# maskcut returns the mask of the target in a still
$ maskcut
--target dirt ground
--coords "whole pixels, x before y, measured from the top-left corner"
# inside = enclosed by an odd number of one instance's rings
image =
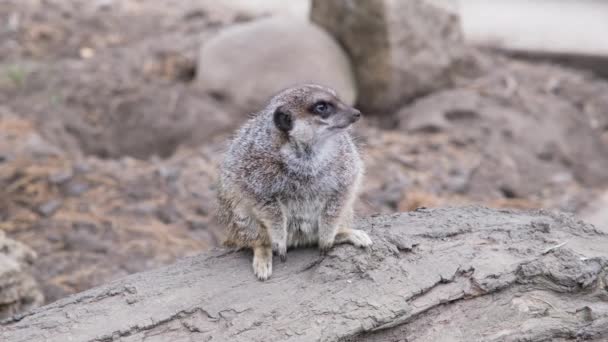
[[[265,15],[264,11],[247,11],[218,6],[214,1],[6,0],[0,4],[0,229],[38,252],[35,272],[48,302],[134,272],[157,267],[217,245],[223,233],[213,220],[215,171],[229,133],[244,115],[229,112],[222,100],[196,90],[192,81],[196,74],[196,55],[200,44],[224,26]],[[361,215],[476,202],[493,207],[546,208],[580,212],[608,186],[608,82],[585,72],[492,56],[493,70],[482,77],[422,98],[396,112],[392,129],[369,118],[355,132],[364,152],[368,172],[358,209]],[[192,125],[212,127],[215,134],[185,134]]]

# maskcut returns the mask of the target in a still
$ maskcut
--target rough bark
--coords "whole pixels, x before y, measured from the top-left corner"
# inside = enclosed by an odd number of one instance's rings
[[[249,253],[219,250],[181,261],[169,267],[133,275],[53,303],[5,323],[0,333],[1,341],[345,341],[545,341],[588,340],[605,341],[608,337],[608,235],[565,214],[545,212],[518,212],[472,207],[419,211],[364,219],[358,225],[370,233],[376,244],[368,251],[345,245],[336,247],[324,258],[314,249],[291,250],[286,263],[276,263],[274,276],[267,282],[257,282],[251,271]]]

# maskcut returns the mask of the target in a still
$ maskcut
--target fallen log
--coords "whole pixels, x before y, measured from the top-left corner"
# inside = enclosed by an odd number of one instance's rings
[[[1,341],[342,341],[524,341],[608,340],[608,235],[566,214],[541,211],[525,212],[470,207],[427,210],[363,219],[357,225],[370,233],[375,245],[367,251],[345,245],[336,247],[324,258],[314,248],[289,251],[287,263],[276,262],[273,277],[267,282],[258,282],[252,274],[249,253],[217,250],[159,269],[133,275],[61,300],[5,322],[0,328]]]

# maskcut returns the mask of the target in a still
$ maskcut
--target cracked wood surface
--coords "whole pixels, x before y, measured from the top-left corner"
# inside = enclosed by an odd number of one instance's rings
[[[524,341],[608,340],[608,235],[565,214],[545,212],[519,212],[471,207],[428,210],[369,218],[359,222],[359,227],[369,232],[375,243],[368,251],[345,245],[336,247],[324,258],[314,248],[289,251],[287,263],[276,262],[273,277],[267,282],[257,282],[251,271],[249,253],[218,250],[185,260],[164,268],[133,275],[61,300],[4,323],[0,328],[1,341],[357,341]]]

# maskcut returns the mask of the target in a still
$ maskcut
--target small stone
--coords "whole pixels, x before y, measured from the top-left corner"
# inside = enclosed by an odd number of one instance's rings
[[[160,176],[167,181],[174,181],[178,179],[179,175],[179,169],[171,167],[161,166],[157,171]]]
[[[73,180],[64,185],[64,189],[65,193],[69,196],[79,196],[88,191],[90,187],[88,183],[81,181],[77,180]]]
[[[90,171],[91,169],[91,167],[87,162],[83,161],[79,161],[81,162],[76,162],[74,165],[74,169],[76,173],[86,173]]]
[[[62,201],[58,199],[53,199],[51,200],[46,202],[38,207],[37,210],[38,213],[43,216],[48,217],[52,216],[61,206],[62,205]]]
[[[162,221],[163,223],[168,224],[174,223],[178,221],[180,217],[180,214],[174,206],[170,205],[163,205],[157,209],[157,215],[158,219]]]
[[[551,231],[551,226],[549,222],[538,221],[535,221],[531,222],[532,229],[533,227],[534,229],[544,233],[550,233]]]
[[[7,25],[7,30],[11,32],[18,32],[20,27],[21,21],[20,13],[14,12],[10,14]]]
[[[110,8],[111,8],[115,1],[116,0],[96,0],[94,3],[96,7],[100,10],[106,10]]]
[[[80,57],[83,59],[89,59],[95,56],[95,50],[89,47],[84,47],[80,49]]]
[[[196,209],[195,208],[197,214],[202,216],[206,216],[209,214],[209,210],[208,206],[204,204],[201,204],[197,206]]]
[[[208,224],[204,222],[198,221],[190,221],[189,220],[188,225],[191,230],[207,230],[208,228]]]
[[[453,170],[449,173],[449,177],[446,180],[445,188],[449,191],[454,193],[461,194],[465,194],[469,188],[469,184],[471,177],[471,173],[464,170],[460,170],[456,169],[457,170]]]
[[[73,177],[73,173],[71,169],[64,169],[49,175],[49,181],[54,184],[60,184],[64,183]]]
[[[136,294],[137,292],[137,288],[135,286],[131,285],[128,285],[124,287],[125,291],[131,294]]]

